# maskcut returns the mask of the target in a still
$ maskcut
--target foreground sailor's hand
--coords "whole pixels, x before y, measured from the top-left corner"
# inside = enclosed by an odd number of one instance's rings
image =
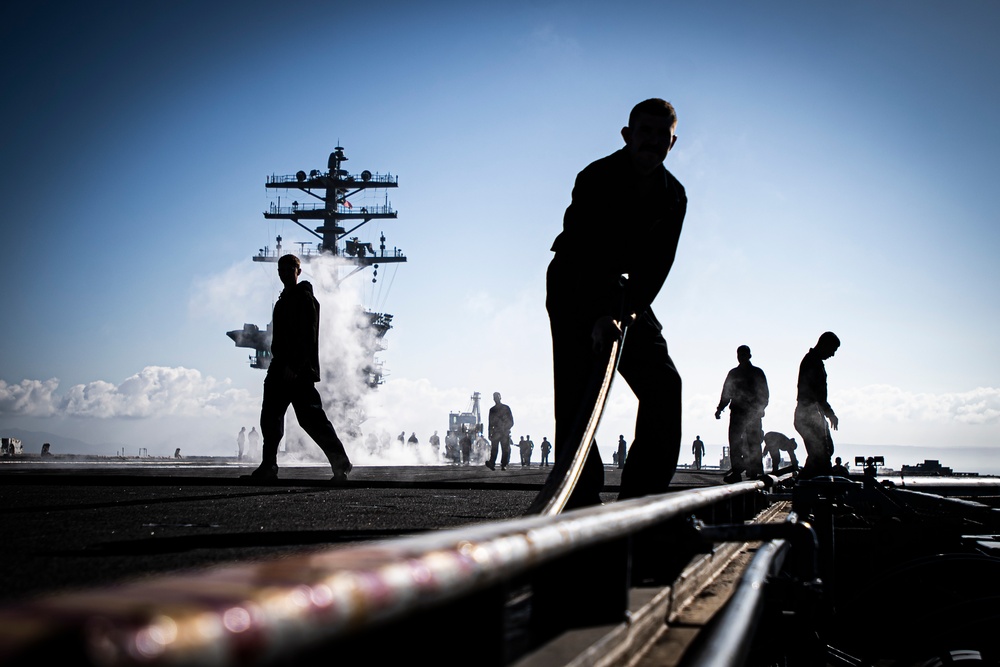
[[[835,414],[831,414],[829,417],[830,425],[831,423],[832,430],[838,430],[839,420]]]
[[[595,322],[592,333],[593,349],[595,353],[600,353],[608,349],[614,341],[620,337],[622,331],[619,322],[610,316],[603,316]]]

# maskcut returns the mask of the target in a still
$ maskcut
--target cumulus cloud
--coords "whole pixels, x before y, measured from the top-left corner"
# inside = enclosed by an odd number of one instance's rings
[[[58,379],[53,378],[46,381],[31,380],[26,379],[17,384],[9,384],[0,379],[0,415],[13,414],[36,417],[44,417],[53,415],[56,411],[53,395],[57,388],[59,383]]]
[[[970,425],[1000,424],[1000,388],[982,387],[968,391],[936,394],[912,392],[889,385],[870,385],[863,387],[840,391],[830,399],[839,416],[851,415],[862,420],[874,421],[939,423],[943,424],[954,423]]]
[[[248,403],[259,402],[245,391],[232,388],[228,379],[220,381],[203,375],[195,369],[149,366],[117,385],[102,380],[71,386],[61,397],[56,394],[59,384],[58,378],[46,381],[26,380],[11,386],[0,380],[0,415],[85,417],[102,419],[123,418],[151,418],[167,416],[201,417],[222,415],[233,408],[240,408]]]

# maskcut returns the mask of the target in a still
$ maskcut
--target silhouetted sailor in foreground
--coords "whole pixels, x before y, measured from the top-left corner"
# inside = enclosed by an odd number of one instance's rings
[[[764,371],[750,363],[751,351],[747,345],[737,347],[738,366],[730,370],[726,378],[715,416],[716,420],[721,419],[721,413],[728,405],[730,409],[730,423],[728,433],[732,469],[724,478],[727,483],[739,482],[743,472],[747,472],[749,478],[753,479],[763,474],[761,447],[764,435],[762,421],[770,397]]]
[[[797,389],[797,403],[794,415],[794,428],[802,436],[807,454],[807,458],[800,475],[802,479],[823,475],[829,475],[834,447],[827,419],[834,431],[838,429],[839,421],[828,401],[827,394],[827,376],[824,361],[834,356],[840,345],[840,339],[832,332],[825,332],[820,337],[815,347],[807,352],[800,365]]]
[[[315,383],[321,380],[319,369],[319,329],[320,307],[313,294],[312,285],[306,281],[298,282],[301,271],[299,258],[289,253],[278,260],[278,274],[284,288],[273,310],[271,351],[272,359],[265,380],[260,422],[263,439],[262,463],[249,477],[261,480],[276,479],[278,474],[277,455],[279,445],[284,433],[284,418],[289,404],[293,407],[300,425],[325,453],[331,465],[334,482],[344,482],[353,467],[340,440],[325,413]]]
[[[505,470],[510,458],[511,439],[510,432],[514,422],[510,408],[501,402],[501,396],[500,392],[494,392],[493,397],[495,404],[490,408],[488,417],[490,448],[489,460],[484,464],[494,471],[499,449],[502,447],[501,470]]]
[[[681,437],[681,379],[669,355],[660,324],[650,308],[672,266],[688,201],[683,187],[662,164],[675,142],[676,114],[672,105],[660,99],[649,99],[633,107],[627,126],[620,131],[626,146],[614,153],[592,163],[578,174],[562,228],[551,248],[555,254],[547,270],[547,303],[553,342],[555,437],[554,475],[564,475],[582,436],[582,428],[578,428],[590,378],[603,364],[602,356],[620,334],[623,318],[629,326],[618,369],[639,400],[635,435],[622,473],[620,499],[665,492],[676,469]],[[595,443],[591,442],[585,467],[568,507],[598,504],[604,481],[603,465]],[[628,287],[621,286],[621,275],[628,274]]]

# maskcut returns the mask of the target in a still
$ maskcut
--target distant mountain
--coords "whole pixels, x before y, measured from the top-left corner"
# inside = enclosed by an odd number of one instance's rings
[[[113,455],[121,450],[125,445],[113,443],[92,444],[73,438],[45,432],[38,432],[15,428],[7,428],[0,431],[0,437],[13,437],[21,440],[25,452],[36,454],[40,453],[43,443],[50,442],[52,454],[71,454]]]

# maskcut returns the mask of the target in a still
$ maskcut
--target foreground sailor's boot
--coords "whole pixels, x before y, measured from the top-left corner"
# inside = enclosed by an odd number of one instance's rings
[[[333,470],[333,475],[330,481],[335,484],[341,484],[347,482],[349,473],[353,470],[353,465],[349,462],[344,466],[340,467]]]
[[[247,475],[242,475],[240,479],[248,479],[261,481],[272,480],[276,480],[278,477],[278,466],[275,464],[261,463],[261,465],[251,473]]]

